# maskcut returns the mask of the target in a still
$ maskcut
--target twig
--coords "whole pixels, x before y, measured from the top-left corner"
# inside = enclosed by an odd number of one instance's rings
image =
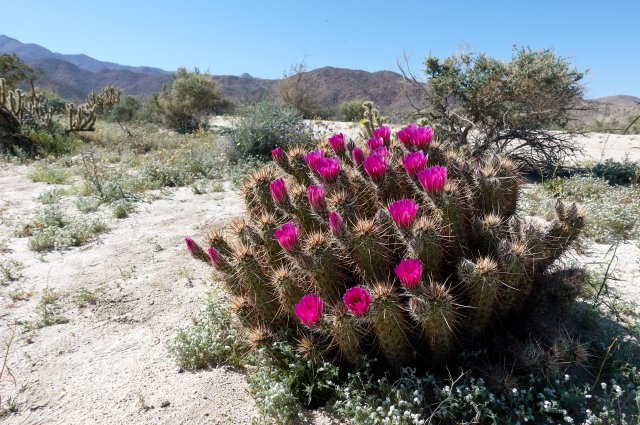
[[[0,383],[2,383],[5,378],[5,373],[9,380],[12,382],[15,387],[16,383],[16,380],[11,371],[8,365],[9,352],[15,336],[16,330],[16,326],[15,324],[11,327],[12,329],[11,334],[9,340],[6,344],[6,348],[0,369]],[[2,409],[2,395],[0,392],[0,409]]]

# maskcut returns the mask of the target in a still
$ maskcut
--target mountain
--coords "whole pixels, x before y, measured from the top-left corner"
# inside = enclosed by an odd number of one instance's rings
[[[616,95],[614,96],[610,96],[593,99],[598,102],[619,105],[627,107],[634,107],[640,105],[640,99],[639,97],[624,95]]]
[[[62,60],[71,63],[84,70],[94,72],[99,72],[105,70],[121,70],[147,74],[168,74],[169,72],[158,68],[126,66],[110,62],[99,61],[84,54],[64,54],[52,52],[46,48],[36,44],[30,43],[23,43],[17,40],[4,35],[0,35],[0,53],[15,54],[21,58],[24,62],[32,62],[47,59],[53,59]]]
[[[56,53],[36,44],[24,43],[4,35],[0,35],[0,53],[16,54],[29,65],[42,71],[44,76],[38,80],[38,85],[56,92],[63,98],[76,101],[82,101],[90,91],[97,91],[109,84],[122,89],[126,95],[146,97],[160,90],[163,86],[171,81],[172,74],[157,68],[145,67],[135,67],[100,61],[83,54],[72,55]],[[371,100],[385,113],[410,110],[407,94],[417,100],[420,95],[419,90],[407,88],[401,75],[390,71],[371,72],[330,67],[326,67],[309,71],[309,76],[313,81],[318,103],[326,110],[337,110],[341,103],[356,99]],[[214,76],[224,97],[233,103],[239,105],[255,102],[268,95],[273,95],[277,93],[281,79],[260,79],[245,73],[239,76]]]

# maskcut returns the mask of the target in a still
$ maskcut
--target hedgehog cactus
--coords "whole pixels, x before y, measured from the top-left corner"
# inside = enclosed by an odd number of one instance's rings
[[[234,308],[241,322],[252,329],[269,330],[269,334],[296,339],[308,351],[354,365],[365,355],[381,356],[390,370],[406,365],[445,364],[459,348],[480,343],[506,327],[499,324],[526,322],[527,306],[545,287],[546,271],[575,240],[584,225],[584,214],[574,205],[557,204],[557,218],[549,224],[515,215],[522,180],[514,164],[504,158],[465,158],[434,139],[433,129],[410,125],[393,136],[389,127],[373,129],[368,140],[358,147],[341,134],[333,135],[323,147],[312,151],[273,149],[272,156],[277,168],[269,165],[255,172],[241,190],[247,205],[247,218],[233,222],[234,243],[216,231],[209,235],[207,251],[188,238],[187,245],[193,256],[212,265],[235,297]],[[513,359],[524,358],[533,365],[536,354],[525,343]],[[565,291],[572,298],[576,291]]]

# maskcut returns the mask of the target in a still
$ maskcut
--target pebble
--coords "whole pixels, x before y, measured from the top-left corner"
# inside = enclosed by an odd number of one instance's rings
[[[170,402],[167,400],[165,400],[161,402],[160,406],[161,408],[165,408],[170,406]]]

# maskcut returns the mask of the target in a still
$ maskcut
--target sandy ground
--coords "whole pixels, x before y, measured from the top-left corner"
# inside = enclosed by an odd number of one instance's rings
[[[15,237],[15,229],[45,207],[34,198],[55,186],[31,182],[27,176],[29,167],[0,164],[0,240],[8,240],[6,252],[0,252],[3,259],[12,259],[24,263],[23,277],[2,290],[22,290],[32,294],[27,301],[14,301],[0,295],[0,342],[7,340],[10,322],[35,320],[34,308],[47,287],[62,296],[63,314],[70,322],[31,331],[19,327],[8,361],[18,385],[0,384],[0,395],[16,397],[18,412],[0,419],[1,424],[174,424],[249,423],[256,410],[243,374],[225,367],[193,373],[180,371],[165,347],[178,328],[187,325],[191,316],[201,308],[210,280],[209,271],[187,255],[181,239],[188,234],[199,238],[208,226],[221,225],[242,212],[243,206],[237,193],[229,189],[219,193],[196,195],[188,188],[174,190],[151,203],[140,204],[137,212],[124,220],[108,219],[111,230],[85,246],[38,255],[28,249],[28,239]],[[619,246],[615,268],[619,282],[613,283],[626,299],[638,300],[640,281],[640,251],[637,241]],[[605,146],[612,157],[628,151],[634,159],[640,159],[640,136],[611,137]],[[577,259],[598,268],[604,267],[608,246],[594,245],[590,255]],[[82,287],[98,293],[97,304],[81,308],[72,301]],[[606,136],[594,135],[583,141],[594,155],[599,155]],[[308,418],[307,423],[331,423],[328,417],[316,414]]]

